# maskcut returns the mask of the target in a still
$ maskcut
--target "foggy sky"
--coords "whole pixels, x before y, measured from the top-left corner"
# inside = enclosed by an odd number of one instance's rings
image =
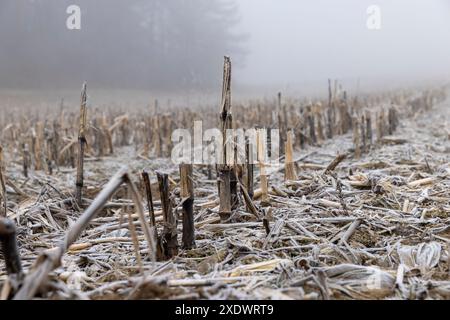
[[[256,85],[295,86],[305,83],[321,83],[329,77],[349,80],[355,82],[359,77],[362,84],[366,81],[373,81],[386,84],[390,82],[417,82],[450,75],[450,1],[446,0],[302,0],[239,0],[242,19],[242,27],[250,33],[248,48],[250,52],[247,58],[246,67],[235,72],[244,83]],[[368,30],[366,26],[367,15],[366,11],[369,6],[375,4],[381,7],[381,30]]]

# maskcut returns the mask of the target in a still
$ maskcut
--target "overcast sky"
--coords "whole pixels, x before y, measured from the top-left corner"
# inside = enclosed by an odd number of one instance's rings
[[[250,37],[248,47],[250,52],[245,67],[234,72],[241,81],[255,85],[289,85],[293,86],[306,82],[320,82],[329,77],[356,79],[361,78],[361,82],[372,80],[381,81],[397,80],[428,79],[438,76],[446,76],[450,74],[450,0],[371,0],[238,0],[241,11],[243,29],[247,31]],[[378,5],[381,10],[381,30],[369,30],[366,24],[368,17],[366,10],[371,5]]]

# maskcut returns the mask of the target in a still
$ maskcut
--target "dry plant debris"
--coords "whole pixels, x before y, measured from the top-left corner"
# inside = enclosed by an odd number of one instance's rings
[[[242,192],[220,196],[211,166],[175,166],[167,158],[171,151],[170,133],[173,128],[191,125],[196,118],[217,123],[218,109],[171,109],[167,113],[134,111],[123,114],[113,108],[102,112],[89,109],[80,124],[76,111],[62,108],[56,116],[46,115],[44,122],[32,116],[12,114],[2,109],[0,183],[0,237],[4,259],[0,261],[1,299],[356,299],[450,299],[450,111],[450,105],[443,89],[423,92],[402,92],[360,97],[352,100],[333,91],[330,84],[330,100],[313,103],[279,98],[275,102],[259,101],[233,106],[235,126],[271,127],[275,121],[285,132],[286,163],[267,175],[263,164],[242,168],[219,167],[219,177],[226,188],[233,184]],[[230,89],[227,83],[222,104],[224,127],[230,126]],[[84,163],[76,159],[78,147],[85,152]],[[267,183],[267,190],[260,190],[261,182]],[[275,116],[267,110],[278,110]]]

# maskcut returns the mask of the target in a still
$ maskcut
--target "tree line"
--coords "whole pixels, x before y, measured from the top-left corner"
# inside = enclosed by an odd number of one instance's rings
[[[0,2],[0,87],[11,87],[74,86],[86,80],[99,86],[164,89],[209,87],[220,83],[220,69],[223,55],[232,55],[239,63],[244,60],[246,35],[237,31],[239,12],[237,4],[232,0],[101,0],[16,0]],[[69,15],[66,11],[68,6],[76,4],[80,8],[81,30],[70,30],[65,26]]]

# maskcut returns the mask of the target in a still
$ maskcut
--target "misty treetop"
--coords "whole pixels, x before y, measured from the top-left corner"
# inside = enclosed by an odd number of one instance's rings
[[[0,1],[0,87],[17,87],[78,86],[84,79],[95,85],[106,87],[168,89],[206,88],[220,84],[220,72],[223,55],[233,55],[236,64],[242,63],[245,56],[244,44],[246,36],[234,30],[239,21],[238,5],[232,0],[153,0],[149,1],[141,0],[64,0],[60,1],[38,0]],[[65,24],[70,15],[65,12],[70,5],[78,5],[81,10],[81,30],[69,30]]]

